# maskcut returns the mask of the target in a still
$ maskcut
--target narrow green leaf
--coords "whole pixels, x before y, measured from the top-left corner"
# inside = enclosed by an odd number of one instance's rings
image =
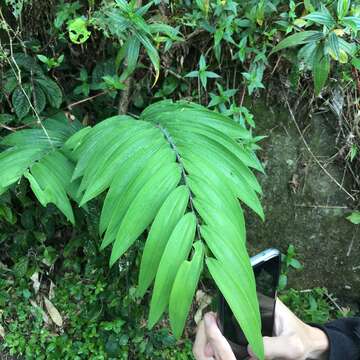
[[[227,228],[225,232],[217,227],[213,222],[211,225],[201,225],[201,233],[213,255],[221,262],[227,264],[231,264],[231,267],[235,273],[240,274],[247,278],[253,278],[253,273],[246,247],[245,239],[241,239],[231,228]],[[255,282],[251,281],[249,284],[251,291],[256,291]]]
[[[145,35],[139,32],[134,32],[134,34],[141,43],[145,48],[146,52],[150,59],[154,67],[155,71],[155,79],[153,85],[155,85],[159,77],[160,71],[160,58],[158,53],[156,49],[153,45],[149,38]]]
[[[188,257],[194,237],[196,228],[196,219],[193,213],[186,213],[180,220],[174,229],[167,244],[160,262],[155,281],[154,288],[151,300],[148,324],[148,328],[151,329],[159,319],[165,310],[168,304],[171,291],[176,275],[181,264]]]
[[[334,26],[336,23],[335,21],[329,12],[325,7],[322,7],[322,11],[313,12],[303,17],[303,19],[312,21],[313,22],[317,24],[326,25],[324,26],[330,27]]]
[[[139,39],[134,36],[132,36],[129,40],[129,42],[127,48],[127,73],[130,74],[136,69],[140,48],[140,43]]]
[[[319,46],[316,52],[314,60],[313,69],[312,68],[313,74],[315,92],[316,96],[318,96],[323,88],[328,78],[330,70],[330,63],[329,56],[324,54],[324,50],[322,46]]]
[[[227,164],[223,164],[221,159],[220,159],[214,154],[213,162],[207,158],[200,155],[201,148],[192,147],[184,148],[183,146],[177,145],[184,158],[183,162],[188,173],[200,176],[205,173],[209,177],[211,173],[211,179],[219,182],[218,174],[222,175],[225,182],[224,186],[226,185],[228,189],[255,212],[259,215],[261,219],[264,219],[264,213],[259,200],[255,192],[247,182],[233,174],[234,168],[227,167]]]
[[[340,58],[340,45],[338,40],[338,36],[333,32],[329,33],[328,44],[336,59],[339,60]]]
[[[151,222],[168,195],[176,186],[180,180],[181,176],[181,171],[179,165],[175,163],[170,163],[159,170],[157,174],[150,178],[134,199],[126,213],[121,223],[112,251],[110,259],[110,266],[112,266],[119,258],[143,232]]]
[[[161,207],[155,218],[150,230],[145,244],[140,267],[139,278],[138,295],[143,296],[155,277],[164,249],[175,226],[183,215],[187,206],[189,198],[189,191],[187,187],[183,185],[172,191]]]
[[[115,133],[109,137],[109,141],[110,145],[106,144],[103,152],[99,154],[94,153],[95,158],[90,159],[90,163],[93,165],[85,171],[79,190],[87,189],[86,190],[81,201],[80,206],[98,195],[107,188],[109,187],[116,171],[122,163],[135,153],[139,149],[145,148],[152,149],[158,149],[165,142],[158,129],[152,128],[143,130],[139,130],[137,127],[133,127],[122,132],[125,141],[119,141],[117,133]]]
[[[80,145],[75,150],[74,156],[79,159],[78,160],[72,179],[74,180],[84,175],[85,170],[92,167],[88,165],[98,158],[99,154],[103,154],[103,152],[109,145],[109,137],[117,135],[117,143],[123,140],[123,134],[126,134],[125,130],[131,127],[138,127],[140,129],[144,127],[149,127],[149,124],[144,124],[144,122],[134,122],[132,118],[123,115],[119,115],[106,119],[95,126],[82,140]]]
[[[168,123],[174,123],[183,124],[181,123],[194,124],[194,119],[196,119],[196,125],[202,125],[208,128],[209,126],[230,137],[235,140],[242,139],[250,139],[251,137],[249,132],[241,126],[222,114],[209,110],[197,104],[181,101],[174,103],[170,100],[163,100],[147,107],[141,114],[141,119],[154,123],[160,123],[164,125],[165,128]]]
[[[131,158],[120,168],[111,185],[108,193],[106,197],[101,217],[100,226],[100,230],[107,228],[101,248],[105,247],[115,240],[117,234],[123,218],[131,204],[138,194],[148,181],[164,168],[175,162],[175,155],[168,145],[164,145],[154,153],[147,151],[151,154],[148,159],[144,156],[140,154],[139,158],[135,159]]]
[[[254,292],[249,284],[255,281],[254,277],[250,278],[234,272],[231,264],[225,264],[213,258],[207,258],[206,263],[209,270],[217,285],[224,296],[247,339],[257,357],[261,360],[264,360],[264,351],[261,330],[261,325],[258,300],[255,292]]]
[[[187,77],[188,77],[192,78],[197,77],[199,76],[199,72],[197,71],[192,71],[188,73],[184,76]]]
[[[349,10],[350,4],[351,6],[351,1],[349,0],[338,0],[337,5],[337,15],[340,20],[344,18],[344,16],[346,16]]]
[[[191,261],[185,260],[181,265],[178,271],[171,291],[169,305],[169,313],[170,323],[175,336],[178,340],[181,337],[190,308],[197,286],[203,265],[204,253],[204,247],[200,240],[194,243],[194,254]]]
[[[317,31],[307,30],[308,31],[304,31],[293,34],[289,36],[284,39],[278,44],[273,48],[270,54],[272,54],[283,49],[303,44],[305,44],[312,41],[314,35],[317,35],[323,37],[323,36],[322,32]]]

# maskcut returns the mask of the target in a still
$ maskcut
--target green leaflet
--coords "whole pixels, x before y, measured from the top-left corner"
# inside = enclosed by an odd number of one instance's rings
[[[201,134],[193,134],[185,131],[181,132],[177,131],[171,131],[172,135],[178,145],[184,145],[183,147],[188,152],[192,151],[198,155],[208,159],[208,150],[213,154],[212,161],[214,161],[216,156],[216,161],[220,161],[225,166],[244,183],[246,183],[255,191],[261,194],[261,187],[253,173],[251,172],[237,156],[236,150],[233,152],[219,142]]]
[[[172,164],[175,164],[175,155],[167,145],[165,145],[158,150],[145,162],[141,161],[138,163],[132,164],[132,162],[128,163],[123,169],[124,172],[120,171],[114,180],[107,195],[103,209],[107,208],[106,224],[106,233],[101,247],[103,248],[114,241],[119,229],[122,219],[130,205],[141,190],[147,183],[152,178],[165,167]],[[105,220],[103,222],[100,226],[105,226],[104,224]],[[112,207],[113,211],[109,211]]]
[[[4,151],[0,153],[0,169],[6,169],[6,171],[0,171],[0,188],[4,190],[11,185],[17,181],[24,173],[30,164],[41,156],[41,150],[34,148],[18,148],[14,147]]]
[[[241,277],[240,274],[234,272],[232,264],[224,263],[212,258],[207,258],[206,261],[207,266],[211,274],[234,314],[255,354],[256,354],[259,359],[264,359],[264,353],[263,342],[261,332],[261,325],[258,301],[257,297],[250,284],[254,280],[248,277]]]
[[[155,277],[164,249],[175,226],[183,215],[186,209],[189,199],[190,192],[186,186],[182,185],[171,192],[161,207],[155,218],[148,235],[145,245],[140,266],[139,279],[139,284],[137,292],[139,296],[143,296]]]
[[[172,286],[181,263],[188,257],[194,237],[196,228],[196,219],[193,213],[186,213],[180,220],[174,229],[167,244],[160,262],[158,271],[156,276],[153,293],[151,300],[148,324],[148,328],[151,329],[159,319],[165,310],[168,304]]]
[[[157,128],[140,130],[134,126],[134,127],[127,129],[122,132],[122,138],[119,142],[117,133],[113,134],[116,136],[110,136],[110,145],[105,145],[105,147],[100,155],[93,159],[89,160],[92,166],[86,169],[80,186],[79,191],[86,190],[82,199],[81,204],[86,202],[98,195],[107,188],[109,187],[116,171],[126,159],[130,157],[139,150],[146,148],[150,149],[151,148],[155,149],[165,142]],[[97,153],[93,153],[95,157]]]
[[[214,128],[200,124],[194,123],[190,124],[182,123],[175,123],[167,122],[166,127],[172,134],[174,130],[180,132],[184,133],[190,132],[194,134],[199,134],[203,135],[207,138],[212,140],[220,144],[224,147],[240,160],[244,164],[249,167],[251,167],[261,172],[264,172],[263,168],[259,161],[253,153],[244,149],[243,146],[221,132]],[[248,168],[246,172],[251,172]]]
[[[359,225],[360,223],[360,211],[355,211],[350,214],[350,215],[345,218],[354,224],[357,225]]]
[[[256,292],[254,275],[246,249],[245,243],[229,232],[225,233],[217,227],[213,226],[203,225],[201,227],[201,234],[212,253],[220,262],[230,264],[235,273],[240,275],[241,274],[246,278],[251,280],[249,283],[252,292]]]
[[[219,187],[217,183],[212,179],[190,175],[188,178],[188,184],[195,197],[193,201],[196,209],[200,215],[204,223],[212,225],[222,229],[222,232],[229,242],[233,237],[240,241],[245,242],[246,233],[245,232],[245,224],[243,212],[235,195],[231,192],[229,188],[225,186]],[[221,183],[222,179],[221,175],[217,174],[216,181]]]
[[[339,19],[343,19],[347,14],[349,10],[351,3],[351,1],[349,0],[338,0],[337,5],[337,14]]]
[[[144,47],[146,51],[146,52],[150,59],[154,67],[155,71],[155,78],[153,86],[154,85],[155,85],[159,77],[160,73],[160,59],[159,54],[147,35],[137,31],[136,32],[135,30],[134,35],[138,40]]]
[[[304,31],[293,34],[289,36],[284,39],[272,49],[270,55],[276,52],[286,48],[303,44],[313,41],[314,36],[323,36],[322,32],[317,31],[307,30],[308,31]]]
[[[134,122],[133,119],[127,116],[120,115],[112,117],[101,122],[89,131],[82,139],[80,144],[74,150],[74,156],[78,159],[76,167],[72,178],[73,180],[83,176],[88,169],[91,168],[90,164],[98,159],[98,156],[102,156],[105,149],[109,147],[109,137],[113,135],[118,137],[115,139],[119,142],[123,140],[123,133],[130,127],[138,127],[139,131],[143,126],[147,126],[142,122]]]
[[[328,27],[333,27],[336,23],[335,21],[327,9],[323,6],[321,10],[323,11],[319,11],[313,12],[303,17],[303,19],[309,20],[314,22],[318,24],[325,25]]]
[[[169,305],[169,313],[170,323],[176,338],[178,339],[181,337],[194,294],[196,289],[203,266],[204,252],[204,247],[200,240],[194,243],[194,249],[195,251],[191,261],[185,260],[181,265],[178,271],[171,291]]]
[[[39,162],[35,163],[28,172],[23,175],[29,180],[32,189],[38,199],[43,206],[45,206],[49,203],[54,203],[73,225],[75,221],[71,205],[67,195],[67,188],[70,183],[71,175],[74,167],[60,152],[56,151],[50,153]]]
[[[333,32],[332,31],[329,35],[328,40],[328,45],[335,56],[335,57],[338,61],[340,58],[340,47],[337,35]]]
[[[193,124],[195,118],[197,124],[216,129],[234,139],[250,139],[250,132],[234,122],[222,114],[214,112],[196,104],[184,101],[179,101],[175,103],[170,100],[163,100],[149,106],[141,113],[141,119],[150,122],[166,125],[173,122],[189,124]]]
[[[329,75],[330,69],[330,62],[329,57],[326,53],[325,55],[324,52],[323,46],[319,46],[317,50],[314,58],[313,69],[313,74],[315,93],[317,95],[319,95],[325,84]]]
[[[1,144],[10,147],[10,148],[0,153],[0,167],[7,170],[0,173],[0,189],[4,190],[9,186],[19,180],[21,176],[25,176],[29,180],[32,190],[42,205],[45,206],[49,203],[54,203],[61,210],[70,222],[74,223],[74,217],[68,196],[77,199],[75,193],[75,188],[78,184],[70,182],[74,165],[59,148],[61,148],[66,140],[79,128],[77,124],[69,125],[66,120],[60,115],[55,115],[56,119],[48,119],[43,121],[43,125],[47,130],[48,134],[46,135],[43,129],[28,129],[16,132],[9,135],[2,140]]]
[[[201,149],[199,148],[193,147],[194,152],[190,150],[190,147],[186,148],[178,146],[178,147],[184,158],[183,162],[188,173],[200,176],[205,173],[220,185],[217,186],[227,186],[229,190],[247,205],[263,219],[264,219],[264,214],[259,200],[255,192],[246,181],[243,181],[240,177],[233,173],[231,168],[227,167],[227,164],[218,159],[215,154],[211,162],[206,156],[200,156]],[[223,182],[219,181],[219,175],[222,175]]]
[[[134,36],[133,36],[128,40],[127,51],[127,68],[126,70],[127,76],[131,74],[136,68],[139,55],[140,47],[140,41]]]
[[[112,251],[110,259],[110,266],[112,266],[115,262],[132,244],[143,232],[151,222],[162,204],[168,195],[176,186],[180,180],[181,174],[181,170],[178,164],[174,163],[170,163],[160,169],[156,174],[152,176],[139,192],[129,207],[121,223]]]

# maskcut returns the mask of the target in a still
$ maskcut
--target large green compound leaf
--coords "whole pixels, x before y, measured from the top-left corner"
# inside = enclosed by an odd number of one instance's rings
[[[52,202],[73,222],[72,212],[69,201],[69,196],[77,201],[80,206],[101,195],[104,200],[100,216],[99,233],[102,238],[101,248],[111,247],[110,265],[114,264],[143,233],[147,237],[140,267],[138,295],[143,296],[154,281],[148,325],[150,329],[169,309],[170,323],[176,337],[181,336],[192,298],[196,288],[205,258],[209,270],[233,311],[258,358],[263,360],[263,353],[260,320],[254,277],[246,249],[246,233],[242,203],[264,218],[264,214],[258,198],[261,188],[251,169],[263,172],[262,166],[255,155],[247,146],[251,133],[225,116],[195,104],[180,101],[175,103],[166,100],[154,104],[145,109],[138,120],[128,116],[116,116],[102,121],[95,126],[75,131],[66,127],[57,129],[47,126],[51,141],[37,129],[18,132],[5,138],[3,144],[10,147],[0,154],[0,166],[12,170],[0,173],[0,189],[4,190],[25,174],[35,194],[43,205]]]
[[[255,154],[246,147],[246,142],[252,138],[250,132],[223,115],[188,102],[173,102],[165,100],[145,108],[138,121],[126,116],[117,116],[103,121],[87,132],[79,142],[74,141],[72,157],[78,162],[72,179],[82,179],[78,193],[81,205],[106,191],[100,222],[99,234],[103,237],[102,247],[112,246],[110,265],[114,264],[145,230],[149,229],[140,267],[138,295],[142,297],[155,279],[148,324],[151,329],[169,307],[171,324],[177,338],[181,335],[203,264],[204,253],[212,254],[206,258],[215,281],[219,282],[218,267],[227,274],[237,274],[229,279],[238,284],[228,291],[229,284],[219,285],[246,334],[249,342],[260,359],[263,355],[260,320],[254,278],[245,244],[246,234],[244,216],[239,200],[263,218],[264,214],[258,196],[262,189],[250,168],[263,172],[262,167]],[[201,244],[201,249],[207,246],[209,251],[198,250]],[[191,256],[191,251],[193,243],[197,244]],[[242,313],[248,314],[245,319]]]
[[[22,176],[25,176],[29,181],[31,188],[41,204],[45,206],[49,203],[56,205],[64,214],[71,223],[75,222],[72,208],[70,203],[69,196],[76,200],[76,183],[71,183],[71,178],[74,168],[74,164],[66,155],[66,150],[63,146],[67,139],[78,130],[80,129],[80,125],[76,122],[69,124],[64,115],[60,117],[43,121],[43,125],[46,131],[41,128],[28,129],[19,131],[9,135],[2,140],[0,145],[6,149],[0,153],[0,167],[2,170],[0,173],[0,193],[4,192],[13,184],[19,181]]]

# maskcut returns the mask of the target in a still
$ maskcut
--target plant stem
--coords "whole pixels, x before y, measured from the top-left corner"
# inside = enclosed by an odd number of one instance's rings
[[[191,210],[195,216],[196,220],[196,228],[197,232],[198,240],[202,240],[201,239],[200,225],[198,220],[198,216],[193,203],[194,198],[187,180],[187,175],[179,152],[176,146],[176,145],[168,131],[159,124],[158,125],[158,126],[161,131],[164,135],[166,139],[169,143],[172,149],[175,153],[177,162],[179,163],[181,169],[182,177],[184,181],[186,187],[188,188],[190,196],[189,197],[189,201]]]

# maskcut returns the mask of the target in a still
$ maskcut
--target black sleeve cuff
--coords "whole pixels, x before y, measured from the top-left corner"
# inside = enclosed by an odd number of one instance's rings
[[[310,325],[321,329],[326,334],[329,340],[329,360],[360,360],[360,318],[345,318],[330,322],[324,325],[312,324]]]

